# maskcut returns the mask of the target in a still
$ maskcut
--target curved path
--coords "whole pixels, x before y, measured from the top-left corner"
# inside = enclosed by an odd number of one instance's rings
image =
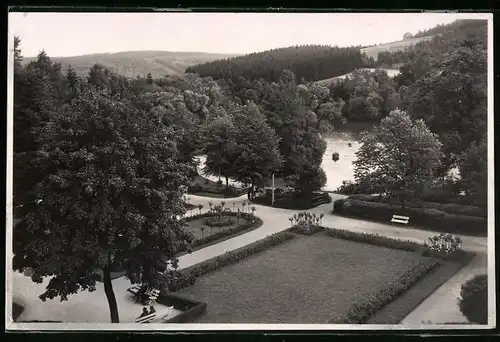
[[[13,296],[15,300],[27,306],[20,319],[24,320],[41,319],[59,320],[66,322],[109,322],[109,310],[102,283],[97,283],[95,292],[81,292],[70,297],[70,301],[49,300],[43,303],[36,297],[44,291],[45,284],[35,284],[19,273],[13,273]],[[459,311],[456,303],[457,291],[460,292],[461,284],[475,274],[486,271],[487,238],[462,236],[464,249],[479,253],[477,258],[444,284],[401,322],[405,324],[418,324],[430,320],[434,323],[457,322],[466,321]],[[290,227],[289,217],[304,210],[287,210],[252,204],[256,209],[256,213],[264,222],[262,226],[252,231],[179,257],[179,268],[185,268],[205,260],[244,246],[267,236],[284,230]],[[416,229],[395,227],[390,225],[332,215],[332,202],[306,211],[325,214],[322,225],[359,232],[369,232],[395,238],[423,242],[436,233]],[[140,308],[130,298],[126,291],[131,283],[123,277],[113,280],[113,285],[118,302],[121,322],[130,322],[140,314]],[[241,197],[220,199],[189,195],[190,204],[204,204],[203,213],[209,209],[209,202],[216,205],[224,200],[227,208],[241,208],[241,204],[246,200],[246,195]],[[333,200],[347,196],[331,194]],[[196,208],[193,213],[198,212]]]

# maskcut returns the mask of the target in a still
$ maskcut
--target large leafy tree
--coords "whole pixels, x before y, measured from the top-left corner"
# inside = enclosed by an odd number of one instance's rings
[[[443,155],[441,151],[442,145],[436,134],[432,133],[422,120],[412,121],[408,114],[399,110],[393,110],[387,118],[382,119],[380,125],[370,133],[364,132],[361,137],[361,148],[356,152],[357,158],[354,163],[355,169],[355,178],[358,183],[370,184],[370,191],[399,197],[403,206],[407,197],[418,195],[421,187],[427,183],[431,182],[440,166]]]
[[[82,290],[95,291],[96,271],[101,269],[112,322],[119,322],[119,315],[110,275],[113,268],[124,270],[130,281],[161,288],[175,277],[176,253],[190,243],[191,237],[183,231],[182,223],[175,217],[185,212],[180,186],[188,184],[189,167],[180,162],[173,132],[161,124],[161,118],[149,116],[96,90],[84,89],[68,104],[55,113],[45,127],[39,131],[40,149],[26,161],[25,178],[34,173],[42,175],[27,194],[29,200],[22,209],[23,220],[14,231],[14,249],[13,268],[20,271],[30,268],[34,271],[32,281],[40,283],[45,277],[50,279],[45,292],[39,296],[43,300],[59,297],[66,301],[70,295]]]
[[[253,191],[254,187],[261,180],[278,171],[282,165],[282,160],[279,150],[279,138],[275,131],[267,124],[264,116],[255,104],[250,102],[234,114],[234,128],[235,126],[234,140],[235,144],[232,150],[233,155],[231,156],[232,166],[232,174],[237,180],[250,183]]]
[[[475,204],[485,206],[487,203],[487,192],[488,194],[487,177],[488,166],[487,159],[487,151],[488,147],[486,137],[478,143],[472,142],[469,148],[460,155],[458,160],[458,164],[461,178],[460,183],[466,194],[470,196],[474,200]]]
[[[437,133],[443,143],[443,147],[446,157],[445,164],[448,168],[455,165],[460,154],[468,148],[473,141],[479,142],[486,132],[487,112],[487,53],[480,43],[473,41],[463,41],[460,47],[454,51],[438,65],[436,69],[410,87],[411,97],[409,103],[408,112],[414,119],[423,119],[433,132]]]
[[[204,149],[207,156],[204,171],[213,175],[224,176],[226,180],[226,190],[229,186],[228,181],[232,174],[232,157],[234,157],[235,139],[235,129],[231,119],[228,116],[223,118],[217,118],[207,124],[204,130]]]

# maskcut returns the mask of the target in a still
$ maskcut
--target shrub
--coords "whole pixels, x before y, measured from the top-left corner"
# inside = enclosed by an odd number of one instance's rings
[[[442,211],[436,209],[418,208],[402,208],[397,205],[392,205],[380,202],[373,202],[354,200],[347,198],[334,201],[334,213],[349,216],[378,220],[386,222],[390,221],[393,215],[401,215],[410,217],[410,222],[419,225],[428,229],[451,233],[460,233],[474,235],[485,236],[487,232],[487,222],[485,218],[473,216],[469,216],[448,214]]]
[[[487,281],[487,275],[483,274],[484,275],[477,275],[462,285],[461,292],[461,296],[459,299],[459,306],[460,310],[467,318],[471,322],[479,324],[487,324],[488,301],[487,294],[487,290],[488,286]]]
[[[310,209],[322,204],[327,203],[331,203],[331,197],[326,193],[320,192],[316,192],[308,196],[304,196],[297,192],[292,191],[282,190],[278,192],[276,188],[275,193],[275,199],[273,207],[279,208],[299,210],[303,210]],[[272,195],[270,190],[267,190],[265,194],[261,196],[255,197],[253,201],[254,203],[268,206],[272,206]]]
[[[429,237],[429,242],[426,242],[425,245],[431,251],[439,253],[443,253],[447,255],[455,253],[460,250],[461,245],[461,241],[460,237],[454,236],[450,234],[446,234],[442,233],[443,234],[436,235],[430,238]]]
[[[437,259],[427,259],[419,262],[413,267],[408,270],[400,277],[396,280],[388,283],[383,289],[374,295],[366,295],[357,300],[349,309],[347,314],[342,317],[337,317],[331,320],[330,323],[343,324],[361,324],[366,322],[373,314],[381,309],[411,287],[430,271],[441,264],[441,261]]]
[[[358,194],[363,193],[367,191],[367,186],[366,186],[350,181],[343,180],[341,185],[336,189],[336,192],[339,193],[348,195],[353,194]]]
[[[18,304],[14,302],[12,304],[12,313],[13,321],[16,322],[20,315],[21,315],[25,308],[21,305]]]
[[[158,298],[158,302],[164,305],[169,306],[173,305],[175,309],[182,311],[182,313],[171,318],[163,322],[166,323],[186,323],[191,321],[205,313],[207,307],[206,303],[193,300],[182,297],[175,295],[170,295],[165,296],[161,296]]]
[[[183,270],[184,273],[188,273],[190,277],[194,277],[196,278],[200,276],[214,271],[223,267],[237,262],[245,258],[265,250],[271,247],[292,239],[296,236],[288,232],[281,232],[269,236],[263,239],[233,251],[230,251],[211,259],[202,262],[187,269]]]
[[[300,213],[296,214],[289,219],[292,225],[291,232],[307,235],[311,235],[324,229],[320,224],[323,216],[317,215],[314,213],[303,212],[305,213]]]

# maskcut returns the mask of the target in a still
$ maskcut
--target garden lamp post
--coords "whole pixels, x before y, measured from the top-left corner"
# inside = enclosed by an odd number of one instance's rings
[[[274,193],[275,187],[274,176],[274,172],[272,175],[272,206],[274,206]]]

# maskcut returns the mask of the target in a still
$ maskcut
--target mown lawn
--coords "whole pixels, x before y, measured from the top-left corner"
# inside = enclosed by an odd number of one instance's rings
[[[386,283],[397,278],[418,261],[426,258],[418,254],[338,239],[319,234],[311,236],[299,236],[290,241],[199,278],[193,286],[180,291],[179,295],[208,303],[207,313],[197,319],[195,323],[326,323],[334,317],[346,314],[350,306],[360,297],[380,291]]]

